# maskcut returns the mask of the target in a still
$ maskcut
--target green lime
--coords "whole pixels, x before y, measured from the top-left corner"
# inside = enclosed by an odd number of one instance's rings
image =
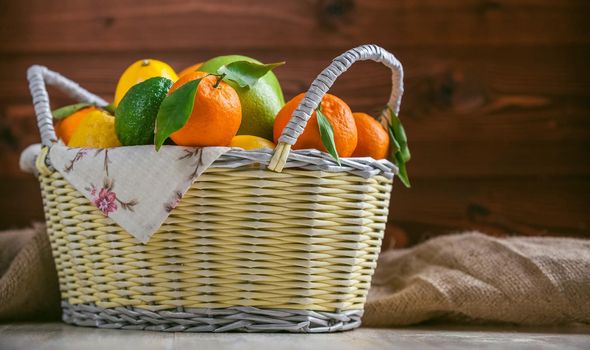
[[[242,88],[237,84],[230,80],[224,80],[235,89],[239,96],[242,108],[242,122],[237,134],[242,135],[252,135],[261,137],[267,139],[273,139],[273,128],[275,117],[284,104],[284,99],[281,87],[277,78],[273,72],[269,71],[251,88],[246,87]],[[262,63],[257,60],[246,56],[238,55],[229,55],[225,56],[218,56],[207,61],[200,66],[198,70],[203,72],[212,73],[216,73],[221,66],[237,61],[245,61],[257,63]]]
[[[170,79],[162,77],[153,77],[131,87],[119,103],[115,112],[115,130],[118,138],[123,145],[142,145],[154,143],[154,132],[156,120],[159,108],[167,93],[173,83]]]

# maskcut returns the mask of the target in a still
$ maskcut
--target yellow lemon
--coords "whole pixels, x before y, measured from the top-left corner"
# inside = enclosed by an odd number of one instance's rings
[[[152,77],[166,77],[174,82],[179,78],[171,66],[161,61],[153,59],[144,59],[135,62],[126,69],[120,78],[116,88],[114,103],[116,107],[131,87]]]
[[[81,122],[72,135],[68,144],[69,147],[98,148],[105,148],[122,146],[115,133],[115,118],[104,111],[96,110],[97,111],[90,112]]]
[[[247,135],[238,135],[233,137],[230,144],[230,147],[238,147],[247,150],[266,148],[274,149],[276,145],[271,141],[257,136]]]

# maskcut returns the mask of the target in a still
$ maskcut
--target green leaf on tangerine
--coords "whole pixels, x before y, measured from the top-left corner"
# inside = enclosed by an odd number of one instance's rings
[[[388,127],[389,136],[390,140],[390,154],[393,155],[394,155],[401,150],[399,149],[401,148],[398,141],[396,140],[394,134],[393,129],[390,124]]]
[[[396,153],[396,163],[398,167],[399,171],[398,176],[403,184],[408,188],[412,187],[411,186],[409,178],[406,167],[406,164],[401,157],[401,153]]]
[[[398,116],[390,110],[391,115],[390,120],[390,127],[392,128],[396,141],[399,142],[400,149],[404,162],[408,162],[412,158],[408,147],[406,134],[402,124]]]
[[[159,108],[156,120],[155,133],[155,145],[157,151],[162,145],[170,135],[184,126],[188,120],[193,110],[196,92],[201,79],[196,79],[183,85],[165,98]]]
[[[317,121],[319,129],[321,141],[328,152],[336,161],[340,166],[341,164],[337,150],[335,145],[333,128],[330,122],[326,116],[321,112],[321,108],[319,106],[316,110]]]
[[[78,104],[74,104],[62,107],[52,111],[53,118],[54,120],[58,120],[63,119],[80,110],[89,107],[94,106],[93,104],[87,103],[76,103]]]
[[[395,113],[390,108],[389,110],[390,114],[388,130],[390,141],[390,160],[398,167],[399,171],[398,176],[404,185],[409,188],[410,184],[409,177],[407,171],[406,164],[411,158],[411,156],[407,141],[407,137],[401,121]]]
[[[216,73],[223,75],[228,79],[233,81],[241,87],[248,87],[250,88],[256,84],[258,80],[268,73],[271,70],[281,65],[285,64],[285,62],[279,62],[275,63],[263,64],[245,61],[237,61],[221,66]]]

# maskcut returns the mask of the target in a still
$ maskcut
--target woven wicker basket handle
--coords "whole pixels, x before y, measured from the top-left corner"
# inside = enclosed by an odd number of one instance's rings
[[[33,65],[27,70],[27,78],[29,82],[29,88],[33,101],[38,127],[40,131],[42,144],[48,147],[58,141],[54,130],[53,121],[46,84],[56,87],[63,92],[77,101],[95,104],[99,106],[105,106],[109,104],[101,98],[87,91],[74,82],[55,72],[54,72],[43,66]]]
[[[279,139],[279,141],[268,167],[270,170],[281,172],[288,159],[291,147],[302,133],[309,119],[320,103],[322,99],[338,77],[357,61],[367,60],[371,60],[382,63],[391,69],[392,73],[392,83],[393,85],[388,105],[396,114],[398,113],[403,92],[403,68],[401,64],[394,55],[379,46],[373,45],[363,45],[358,47],[351,49],[334,59],[331,64],[320,73],[312,83],[298,107],[293,113],[289,122],[284,129]]]

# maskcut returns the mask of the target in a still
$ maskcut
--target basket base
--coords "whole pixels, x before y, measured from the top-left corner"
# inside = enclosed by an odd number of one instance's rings
[[[113,329],[145,330],[154,331],[177,332],[280,332],[307,333],[324,333],[351,330],[360,326],[363,310],[350,310],[336,313],[330,312],[283,309],[261,309],[253,307],[233,307],[216,309],[208,308],[181,308],[167,310],[153,311],[132,307],[102,308],[92,304],[81,304],[73,305],[62,301],[63,321],[72,325]]]

